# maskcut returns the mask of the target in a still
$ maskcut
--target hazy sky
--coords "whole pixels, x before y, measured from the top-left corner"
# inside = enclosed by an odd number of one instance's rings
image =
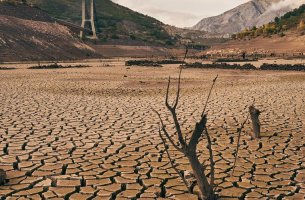
[[[142,13],[153,17],[167,24],[174,25],[180,27],[189,27],[194,25],[202,19],[202,18],[217,15],[234,7],[241,4],[246,2],[250,0],[111,0],[117,3]]]

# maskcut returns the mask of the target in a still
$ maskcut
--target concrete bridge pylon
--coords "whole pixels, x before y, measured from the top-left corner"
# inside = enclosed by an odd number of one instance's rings
[[[92,33],[91,39],[98,39],[97,34],[95,22],[95,2],[94,0],[90,0],[90,9],[89,14],[87,8],[87,4],[86,0],[82,0],[82,22],[81,27],[84,29],[85,29],[85,26],[88,22],[91,26],[90,25]],[[85,35],[85,34],[84,30],[82,30],[80,32],[80,38],[82,39]]]

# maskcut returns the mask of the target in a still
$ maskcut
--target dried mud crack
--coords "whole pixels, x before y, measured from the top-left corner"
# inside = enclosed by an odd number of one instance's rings
[[[151,106],[159,111],[166,120],[170,119],[163,104],[167,77],[178,73],[177,65],[167,65],[162,68],[131,68],[128,77],[124,77],[125,70],[124,63],[113,62],[110,68],[94,67],[83,69],[37,70],[18,69],[0,72],[0,101],[0,168],[7,172],[7,183],[0,187],[0,195],[2,199],[139,199],[198,199],[197,195],[188,194],[186,187],[172,168],[158,134],[157,118],[151,111]],[[185,133],[189,133],[194,122],[200,115],[199,111],[202,106],[210,82],[216,74],[220,75],[218,84],[207,109],[209,130],[211,135],[215,157],[215,178],[218,185],[217,192],[221,199],[305,199],[305,132],[304,128],[305,116],[304,100],[305,92],[305,74],[297,72],[276,72],[184,69],[181,99],[181,104],[177,111]],[[253,99],[261,110],[262,136],[261,140],[251,140],[248,135],[251,131],[251,124],[247,123],[241,135],[240,146],[235,172],[232,174],[237,138],[237,130],[247,114],[246,107],[252,103]],[[169,150],[180,170],[190,170],[188,161],[171,146]],[[200,159],[208,158],[204,145],[199,146]],[[174,128],[170,123],[166,127],[173,132]],[[192,189],[195,193],[199,192],[195,184]],[[139,83],[145,79],[146,85]]]

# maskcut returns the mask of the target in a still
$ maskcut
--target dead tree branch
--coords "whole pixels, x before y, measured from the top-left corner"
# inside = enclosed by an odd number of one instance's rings
[[[260,138],[260,127],[259,116],[261,112],[252,105],[252,106],[249,107],[249,111],[251,118],[253,130],[252,138],[255,139]]]
[[[192,192],[190,187],[188,183],[182,174],[176,167],[173,160],[172,159],[169,153],[168,149],[166,145],[166,142],[162,135],[160,126],[159,129],[159,135],[161,139],[163,144],[168,157],[172,167],[175,171],[180,177],[188,190],[189,194],[190,193]]]
[[[238,139],[236,149],[236,153],[233,167],[232,172],[232,176],[234,173],[234,171],[235,169],[238,156],[239,149],[240,145],[240,140],[242,131],[245,125],[249,118],[249,116],[248,114],[246,120],[242,123],[240,128],[238,130]]]
[[[169,101],[169,92],[171,79],[169,78],[166,94],[165,100],[165,104],[167,108],[170,112],[173,119],[178,137],[178,146],[174,141],[169,134],[166,129],[163,121],[159,113],[155,111],[159,117],[162,128],[159,128],[159,134],[164,145],[169,158],[174,169],[179,175],[183,181],[187,181],[182,177],[182,174],[176,169],[174,164],[170,156],[166,147],[166,141],[162,135],[160,130],[162,130],[164,134],[172,145],[179,151],[183,153],[185,157],[189,160],[192,170],[197,181],[197,184],[201,193],[201,199],[206,200],[211,200],[215,198],[214,189],[213,191],[214,183],[214,164],[211,139],[206,127],[207,119],[205,112],[211,93],[216,81],[218,76],[214,80],[211,88],[199,122],[197,122],[191,136],[189,143],[187,145],[186,139],[184,139],[178,119],[176,111],[179,102],[180,94],[180,90],[182,67],[179,74],[178,87],[176,97],[173,106],[170,106]],[[207,137],[209,153],[210,157],[211,172],[210,183],[205,173],[205,168],[200,162],[198,158],[197,151],[197,146],[204,132]]]
[[[183,150],[177,145],[176,144],[168,133],[166,129],[163,121],[159,113],[155,110],[153,111],[158,115],[162,128],[161,128],[167,138],[170,142],[175,148],[177,150],[182,153],[183,153]]]
[[[218,74],[213,80],[213,83],[209,91],[209,93],[206,101],[205,104],[202,114],[203,115],[205,113],[209,100],[211,96],[212,91],[218,78]]]
[[[208,132],[207,128],[205,128],[205,133],[207,138],[208,146],[209,153],[210,167],[211,167],[210,172],[210,183],[211,187],[214,187],[215,177],[215,166],[213,153],[212,146],[211,138]]]
[[[169,78],[167,90],[166,96],[166,100],[165,102],[166,106],[171,113],[173,118],[176,130],[178,135],[178,139],[182,148],[182,149],[185,153],[186,148],[187,150],[187,145],[183,137],[182,130],[181,132],[181,127],[178,120],[176,112],[176,109],[179,101],[180,93],[180,87],[181,79],[182,67],[180,70],[178,82],[178,87],[177,91],[176,100],[174,104],[174,106],[170,106],[169,103],[168,98],[169,100],[169,94],[170,82],[170,78]]]

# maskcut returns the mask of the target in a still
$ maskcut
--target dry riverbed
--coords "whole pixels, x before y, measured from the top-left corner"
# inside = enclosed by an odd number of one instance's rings
[[[197,199],[196,195],[188,195],[185,187],[171,166],[158,134],[158,118],[152,111],[152,107],[160,112],[164,120],[172,120],[164,104],[164,96],[169,74],[176,80],[179,71],[177,65],[168,65],[162,68],[134,67],[126,68],[121,61],[114,62],[109,60],[89,68],[32,70],[16,66],[17,70],[0,71],[0,147],[0,167],[6,171],[8,181],[5,186],[0,186],[0,196],[9,199],[65,199],[154,199],[158,198],[181,199]],[[182,75],[182,90],[178,113],[185,135],[191,131],[202,110],[212,79],[219,73],[219,78],[207,109],[208,125],[213,142],[216,165],[217,193],[224,199],[305,199],[305,89],[305,72],[247,71],[185,69]],[[252,131],[249,121],[242,134],[239,156],[234,175],[232,171],[237,140],[237,130],[247,115],[247,107],[253,103],[261,110],[262,139],[252,141],[248,135]],[[180,169],[189,170],[188,161],[171,147],[170,151]],[[199,147],[201,160],[208,157],[204,139]],[[168,122],[168,130],[173,132],[174,127]],[[172,93],[174,98],[175,84]]]

